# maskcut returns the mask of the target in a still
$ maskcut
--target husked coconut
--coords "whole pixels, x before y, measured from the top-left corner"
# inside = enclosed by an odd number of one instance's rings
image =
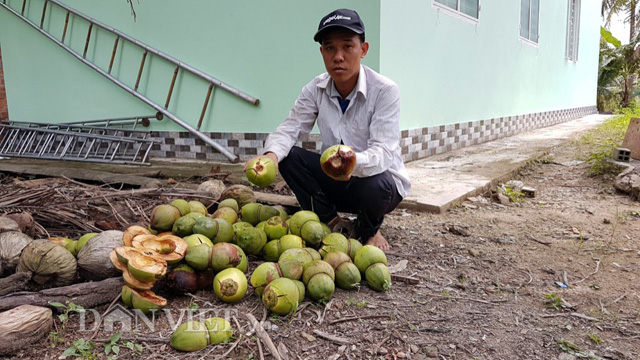
[[[51,287],[64,286],[72,284],[76,278],[77,263],[75,258],[68,250],[57,244],[48,240],[34,240],[25,247],[21,253],[16,272],[26,272],[28,271],[32,273],[32,279],[36,284]]]
[[[3,272],[8,274],[14,272],[19,260],[22,251],[33,239],[29,236],[18,231],[10,231],[6,232],[0,233],[0,276]]]
[[[0,356],[11,354],[21,349],[32,346],[49,334],[53,325],[53,317],[51,309],[44,307],[29,305],[20,305],[10,310],[0,313]]]
[[[218,199],[222,193],[226,188],[225,184],[221,180],[215,179],[211,179],[201,183],[196,190],[210,193],[213,199]]]
[[[103,280],[112,277],[120,276],[119,272],[112,263],[109,256],[111,251],[115,248],[124,245],[123,240],[124,232],[117,230],[108,230],[100,233],[91,238],[77,254],[78,266],[79,273],[84,279],[91,280]]]
[[[15,231],[21,231],[20,229],[20,225],[14,220],[10,218],[4,216],[0,216],[0,232]]]

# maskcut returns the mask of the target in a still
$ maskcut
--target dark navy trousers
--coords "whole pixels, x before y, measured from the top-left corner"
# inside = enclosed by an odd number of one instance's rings
[[[356,237],[364,241],[376,234],[382,224],[385,214],[394,210],[402,199],[398,192],[394,181],[389,171],[369,177],[352,177],[347,181],[336,181],[326,175],[320,167],[320,154],[316,153],[294,146],[286,158],[279,163],[279,172],[294,193],[299,203],[303,209],[313,211],[319,216],[321,221],[326,223],[333,219],[340,212],[349,213],[358,215],[355,225]]]

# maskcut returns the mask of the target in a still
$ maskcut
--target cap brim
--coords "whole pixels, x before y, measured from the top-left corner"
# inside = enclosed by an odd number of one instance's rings
[[[359,35],[360,35],[364,32],[363,31],[359,29],[355,29],[351,27],[340,24],[336,24],[334,25],[330,25],[326,26],[317,32],[316,33],[313,38],[315,42],[320,42],[327,31],[332,30],[336,28],[343,28],[351,31]]]

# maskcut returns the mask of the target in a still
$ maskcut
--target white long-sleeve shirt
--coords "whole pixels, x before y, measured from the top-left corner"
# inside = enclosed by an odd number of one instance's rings
[[[347,98],[351,101],[343,115],[338,100],[339,94],[327,72],[315,78],[303,88],[288,116],[266,140],[264,151],[275,153],[279,161],[283,160],[301,136],[310,133],[317,121],[322,139],[322,151],[333,145],[342,143],[353,147],[356,153],[356,165],[352,176],[367,177],[389,170],[392,175],[399,193],[404,198],[410,192],[411,184],[401,156],[399,140],[400,103],[398,86],[391,80],[379,74],[366,66],[361,65],[358,80],[355,88]]]

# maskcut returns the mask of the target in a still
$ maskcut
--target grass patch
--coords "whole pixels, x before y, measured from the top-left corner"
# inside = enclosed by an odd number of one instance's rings
[[[575,144],[581,147],[585,155],[583,160],[587,161],[590,165],[590,176],[602,176],[608,174],[617,175],[619,168],[605,161],[613,156],[614,148],[620,147],[624,139],[631,117],[640,117],[640,108],[633,107],[622,109],[620,113],[607,120],[597,128],[588,132],[575,140]]]

